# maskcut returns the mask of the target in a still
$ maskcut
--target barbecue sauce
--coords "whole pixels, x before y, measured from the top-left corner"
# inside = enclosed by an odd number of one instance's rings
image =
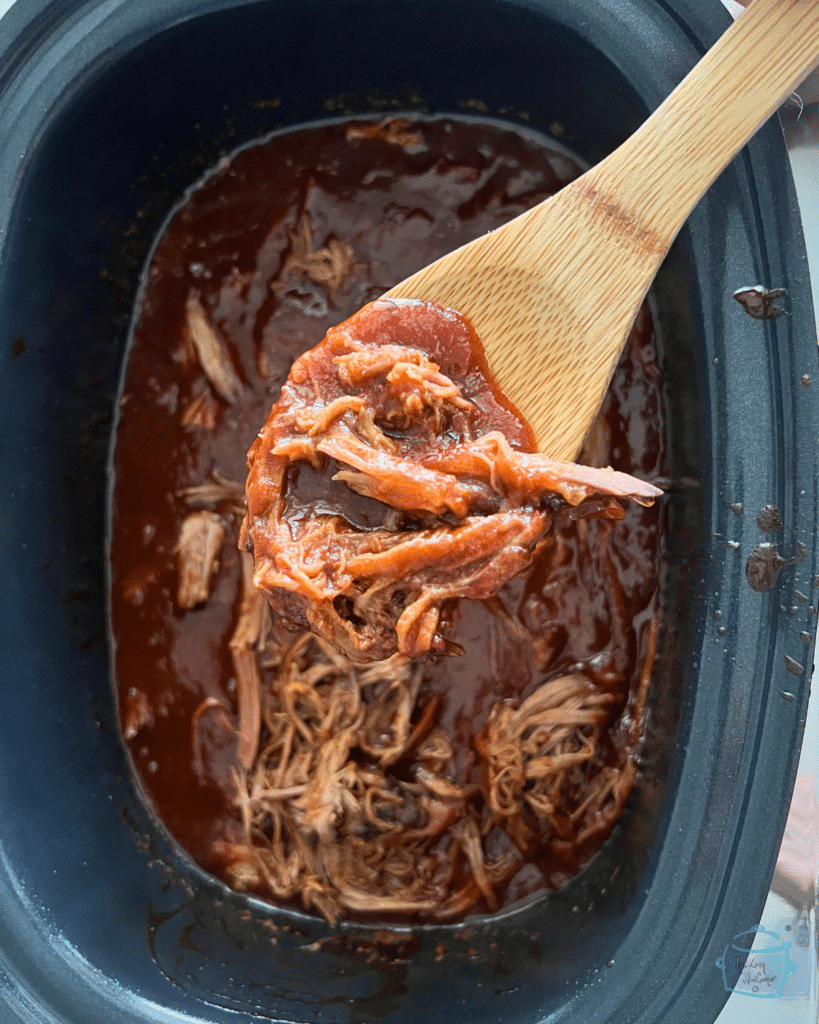
[[[242,570],[238,545],[247,454],[296,357],[316,345],[330,328],[418,269],[531,207],[581,173],[576,162],[541,136],[473,118],[324,124],[284,132],[236,153],[193,188],[168,221],[146,269],[123,386],[114,463],[111,606],[116,681],[123,734],[144,792],[168,830],[202,867],[227,880],[225,850],[243,835],[235,797],[237,684],[230,644],[240,607]],[[543,681],[581,669],[616,695],[618,716],[604,741],[607,761],[616,764],[640,750],[644,698],[654,642],[662,545],[659,509],[628,504],[622,522],[563,522],[525,575],[510,581],[490,602],[459,600],[446,614],[451,656],[430,660],[424,668],[424,693],[437,696],[438,724],[454,742],[459,780],[477,782],[476,740],[497,700],[527,698]],[[646,308],[639,315],[581,460],[653,479],[665,468],[659,376],[652,319]],[[208,599],[184,610],[178,603],[178,546],[183,522],[197,509],[216,515],[225,531],[208,574]],[[557,888],[585,864],[611,829],[576,847],[554,844],[537,852],[504,890],[504,906],[540,889]],[[227,380],[206,363],[191,330],[191,302],[199,303],[216,339]],[[351,514],[366,528],[383,514],[378,501],[347,494]],[[331,475],[305,470],[301,484],[321,495]],[[270,644],[290,644],[286,622],[274,623]]]

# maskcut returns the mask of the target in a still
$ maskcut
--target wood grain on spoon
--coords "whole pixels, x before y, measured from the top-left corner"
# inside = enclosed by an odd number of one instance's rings
[[[453,252],[391,289],[386,296],[431,299],[457,309],[472,321],[484,345],[488,363],[504,393],[530,423],[541,451],[555,459],[573,460],[598,409],[637,311],[663,258],[689,213],[717,175],[819,61],[819,0],[755,0],[641,128],[614,153],[555,196],[493,232]]]

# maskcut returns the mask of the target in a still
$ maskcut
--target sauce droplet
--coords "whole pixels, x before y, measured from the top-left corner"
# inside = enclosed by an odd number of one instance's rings
[[[760,530],[764,532],[777,532],[783,529],[784,525],[778,508],[772,505],[766,505],[761,509],[757,515],[757,525]]]
[[[742,503],[736,502],[738,503],[733,503],[729,506],[732,511],[737,514],[741,514],[743,511],[743,507]]]
[[[733,293],[733,297],[743,308],[747,314],[755,319],[776,319],[787,314],[785,309],[777,304],[776,300],[782,298],[786,293],[785,288],[767,288],[761,285],[755,285],[738,289]]]
[[[787,655],[784,655],[784,661],[787,669],[793,674],[800,677],[804,672],[804,668],[794,659]]]
[[[799,634],[799,638],[806,644],[810,644],[812,641],[812,637],[810,633],[806,631],[801,631]]]
[[[788,691],[780,690],[780,694],[786,701],[791,702],[796,702],[796,696]]]
[[[800,564],[806,557],[805,545],[798,541],[796,555],[789,559],[784,558],[780,555],[777,544],[764,543],[757,546],[746,561],[746,577],[751,588],[758,592],[765,592],[771,590],[776,584],[779,574],[784,568]]]

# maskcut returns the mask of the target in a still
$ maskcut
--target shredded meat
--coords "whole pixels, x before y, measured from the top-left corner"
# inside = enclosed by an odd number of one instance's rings
[[[191,291],[186,302],[186,328],[202,370],[217,394],[230,404],[237,402],[242,395],[242,386],[224,345],[210,321],[198,295],[195,291]],[[192,423],[201,410],[189,411]],[[206,404],[207,399],[201,401]]]
[[[261,717],[259,692],[262,680],[258,652],[265,642],[270,629],[270,610],[265,598],[253,585],[253,566],[251,557],[243,552],[242,559],[242,587],[238,620],[229,644],[237,680],[238,738],[237,758],[246,770],[250,769],[257,754]]]
[[[213,508],[221,503],[227,503],[232,511],[237,511],[240,515],[244,515],[245,507],[244,500],[245,488],[244,484],[223,478],[217,471],[213,470],[210,475],[210,479],[200,484],[184,488],[176,492],[178,497],[183,498],[187,505],[194,508],[201,507]]]
[[[189,402],[182,415],[182,425],[187,426],[199,426],[209,430],[213,430],[216,422],[217,403],[210,391],[207,387]]]
[[[524,856],[537,844],[553,838],[581,844],[596,830],[610,830],[620,815],[625,798],[631,790],[637,767],[630,759],[624,766],[611,767],[601,762],[601,737],[610,725],[618,700],[614,694],[598,691],[586,676],[579,674],[560,677],[541,686],[518,707],[515,703],[498,703],[492,708],[487,723],[475,741],[484,768],[482,789],[488,808],[505,826]]]
[[[262,700],[265,742],[252,770],[237,782],[246,841],[225,851],[230,876],[237,888],[264,887],[279,899],[299,898],[306,909],[316,907],[333,923],[346,911],[411,914],[422,912],[439,921],[455,918],[482,899],[490,909],[497,906],[497,895],[523,863],[512,848],[495,860],[487,855],[483,836],[487,815],[480,807],[480,787],[453,781],[453,749],[446,735],[432,727],[439,702],[421,692],[422,667],[400,654],[372,666],[355,665],[319,638],[305,632],[286,650],[274,680]],[[399,777],[387,770],[400,760],[405,767]]]
[[[423,145],[423,134],[413,122],[403,118],[387,118],[378,123],[356,122],[350,124],[346,129],[346,137],[348,141],[377,139],[407,149],[411,149]]]
[[[222,849],[226,873],[237,890],[265,891],[277,899],[300,901],[305,909],[317,909],[333,924],[349,912],[423,914],[430,920],[452,921],[481,906],[495,910],[505,888],[524,863],[550,844],[573,850],[610,833],[633,786],[638,768],[634,755],[617,755],[605,739],[622,712],[622,699],[579,672],[542,683],[526,700],[496,702],[475,741],[482,784],[458,781],[453,743],[437,723],[442,698],[424,687],[424,665],[399,654],[373,665],[355,664],[322,639],[304,631],[285,649],[274,645],[276,655],[267,684],[256,672],[261,749],[249,750],[235,781],[245,840]],[[640,688],[626,728],[635,728],[644,713],[644,697],[654,658],[654,635],[652,627]],[[245,574],[240,622],[249,614],[254,620],[247,637],[257,647],[268,625],[259,625]],[[211,698],[199,708],[225,716],[223,707]]]
[[[623,518],[618,496],[649,505],[660,492],[655,487],[615,471],[559,462],[514,447],[497,426],[504,416],[474,361],[470,328],[457,315],[434,304],[380,300],[330,332],[321,344],[295,361],[281,395],[249,455],[248,506],[241,542],[255,556],[255,583],[281,615],[325,638],[356,662],[378,661],[397,653],[413,658],[448,647],[441,631],[442,608],[455,598],[486,599],[528,566],[556,516]],[[375,528],[360,529],[350,523],[342,503],[335,510],[298,501],[298,472],[324,472],[329,464],[335,471],[332,480],[383,505],[382,523]],[[453,366],[442,368],[448,337],[456,334]]]
[[[663,471],[654,428],[659,394],[649,321],[638,322],[609,396],[575,466],[533,455],[526,428],[490,386],[469,325],[451,311],[426,303],[375,303],[298,360],[251,455],[246,505],[241,459],[269,390],[316,331],[400,269],[407,253],[431,260],[452,226],[461,239],[492,227],[499,212],[520,212],[572,173],[566,156],[548,153],[520,163],[519,140],[501,147],[481,129],[389,118],[335,125],[335,148],[311,150],[300,131],[297,144],[240,171],[218,172],[157,251],[140,320],[118,447],[118,525],[112,537],[112,594],[122,728],[149,797],[199,863],[238,890],[321,913],[330,922],[357,916],[432,924],[512,907],[535,892],[558,889],[591,859],[611,831],[635,780],[657,646],[657,577],[663,542],[656,513],[619,505],[622,498],[650,504],[657,490],[605,467],[628,448],[647,475]],[[144,460],[145,440],[155,438],[157,402],[169,414],[164,458]],[[166,601],[168,538],[179,531],[177,604]],[[259,226],[235,232],[251,189]],[[283,165],[288,188],[271,206],[271,182]],[[230,205],[231,181],[243,181],[241,205]],[[225,530],[232,555],[216,576]],[[362,168],[376,166],[379,182],[359,181]],[[317,180],[309,167],[334,167]]]
[[[331,293],[340,288],[347,276],[353,271],[355,264],[354,253],[350,245],[333,237],[328,238],[324,246],[318,249],[313,249],[313,240],[314,228],[309,215],[305,211],[300,218],[295,231],[290,233],[291,248],[280,271],[279,278],[272,287],[277,290],[282,287],[282,283],[293,273],[301,273],[316,283],[325,285]]]
[[[140,731],[147,726],[153,725],[155,718],[149,702],[145,694],[133,686],[128,692],[123,715],[123,734],[126,740],[130,740],[137,736]]]
[[[207,600],[209,595],[213,576],[218,566],[218,559],[225,533],[224,525],[218,515],[209,511],[198,511],[190,514],[183,522],[177,550],[178,562],[178,578],[177,603],[181,609],[190,609]]]

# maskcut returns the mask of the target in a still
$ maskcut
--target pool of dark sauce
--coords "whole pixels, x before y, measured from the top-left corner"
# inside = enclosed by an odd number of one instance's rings
[[[197,185],[168,221],[147,267],[123,386],[115,451],[111,538],[111,607],[116,681],[123,734],[141,785],[166,828],[202,867],[229,882],[224,851],[243,840],[241,817],[235,800],[238,757],[236,663],[230,647],[242,601],[242,570],[237,542],[242,515],[247,451],[262,426],[295,357],[320,342],[326,331],[423,266],[543,200],[581,172],[578,163],[544,137],[487,120],[438,118],[320,124],[279,134],[234,154]],[[562,522],[524,577],[512,580],[492,602],[460,601],[447,612],[448,637],[462,654],[431,659],[424,664],[423,693],[436,695],[437,725],[453,743],[458,784],[480,782],[475,740],[497,700],[523,701],[546,681],[579,672],[613,695],[610,726],[598,742],[599,763],[615,770],[639,755],[656,630],[661,549],[660,511],[626,502],[624,521]],[[629,472],[649,481],[662,475],[665,461],[659,372],[651,315],[643,308],[580,460]],[[595,854],[614,827],[601,821],[580,843],[553,836],[528,852],[524,863],[498,895],[502,907],[540,890],[559,888]],[[180,600],[178,548],[183,521],[205,510],[215,531],[216,556],[203,600]],[[191,315],[205,322],[219,349],[209,370],[207,348],[192,338]],[[274,623],[266,650],[294,641],[283,625]],[[261,652],[262,686],[270,686],[274,670]],[[366,526],[373,499],[360,498],[360,522]],[[504,846],[488,835],[485,850],[490,858]],[[244,887],[272,900],[263,884]],[[467,913],[488,910],[480,896]]]

